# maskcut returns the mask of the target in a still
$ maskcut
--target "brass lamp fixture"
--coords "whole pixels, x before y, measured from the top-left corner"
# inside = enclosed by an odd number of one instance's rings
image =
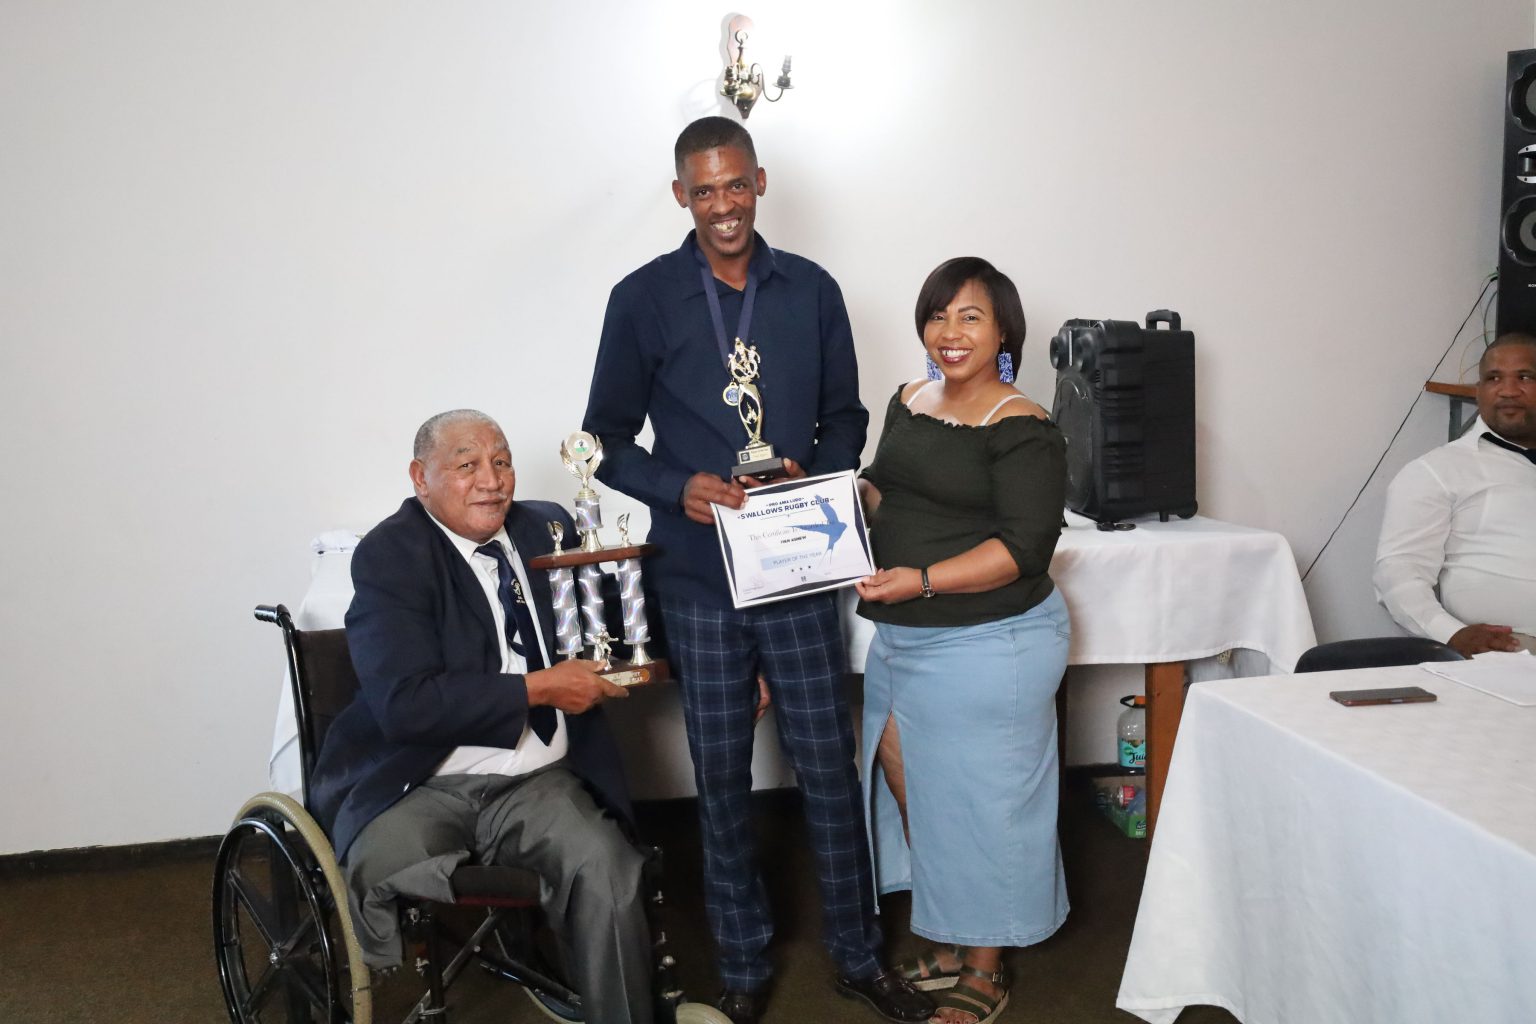
[[[745,121],[760,96],[774,103],[783,97],[784,92],[792,88],[791,77],[791,55],[784,56],[781,72],[775,83],[779,95],[768,95],[761,66],[755,63],[748,65],[744,56],[745,46],[754,26],[750,18],[739,16],[732,19],[727,29],[736,51],[736,61],[725,66],[720,93],[736,106]]]

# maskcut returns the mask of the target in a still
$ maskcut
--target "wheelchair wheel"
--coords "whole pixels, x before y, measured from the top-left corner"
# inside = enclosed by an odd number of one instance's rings
[[[216,858],[213,891],[214,947],[227,1008],[232,1024],[371,1024],[371,1001],[368,970],[362,963],[343,903],[345,890],[327,839],[301,806],[284,795],[267,793],[250,800],[221,842]]]
[[[568,1024],[580,1024],[583,1020],[581,1010],[549,994],[539,992],[532,988],[522,987],[523,992],[538,1011],[552,1020]]]
[[[717,1008],[706,1003],[692,1002],[685,1002],[676,1007],[675,1024],[731,1024],[730,1018],[722,1011]]]

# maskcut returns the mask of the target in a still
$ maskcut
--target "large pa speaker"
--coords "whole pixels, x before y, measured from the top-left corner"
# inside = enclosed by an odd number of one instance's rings
[[[1052,417],[1065,436],[1067,448],[1067,506],[1098,522],[1100,529],[1122,528],[1121,519],[1156,512],[1165,523],[1171,514],[1186,518],[1195,513],[1195,382],[1193,333],[1181,329],[1180,315],[1167,309],[1147,313],[1145,328],[1133,321],[1068,319],[1050,343],[1050,359],[1058,374]]]
[[[1505,99],[1505,120],[1499,260],[1499,285],[1496,325],[1498,335],[1511,330],[1536,331],[1536,50],[1521,50],[1508,53]]]

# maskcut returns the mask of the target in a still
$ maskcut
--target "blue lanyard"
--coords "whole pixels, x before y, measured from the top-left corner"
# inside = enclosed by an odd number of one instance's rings
[[[733,350],[731,340],[726,334],[721,306],[717,292],[717,284],[707,260],[701,250],[696,245],[695,254],[701,265],[701,278],[723,364],[728,366]],[[742,304],[735,337],[750,345],[750,328],[758,280],[749,268]]]

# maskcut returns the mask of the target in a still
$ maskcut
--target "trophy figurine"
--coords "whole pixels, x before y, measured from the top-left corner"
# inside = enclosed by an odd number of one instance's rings
[[[581,537],[580,551],[591,553],[601,550],[602,545],[597,535],[602,524],[598,493],[591,487],[591,480],[604,458],[600,439],[585,431],[578,431],[568,436],[559,446],[564,467],[583,484],[574,501],[576,526]]]
[[[602,663],[605,668],[609,666],[611,659],[611,645],[613,638],[609,635],[604,627],[590,637],[593,648],[593,660]]]
[[[747,447],[737,452],[738,463],[732,470],[732,477],[750,476],[765,480],[784,475],[784,459],[777,457],[773,446],[762,440],[764,409],[760,392],[756,385],[761,359],[754,345],[748,346],[738,337],[727,365],[732,381],[725,389],[722,396],[724,402],[735,408],[748,436]]]
[[[618,547],[604,547],[597,534],[601,524],[597,493],[590,488],[591,478],[602,459],[602,443],[589,433],[579,431],[568,436],[559,447],[564,466],[584,484],[576,499],[575,521],[582,540],[579,551],[561,547],[567,530],[559,520],[546,524],[555,547],[551,553],[528,559],[529,568],[548,572],[558,654],[564,658],[586,657],[605,664],[599,673],[619,685],[632,686],[668,680],[670,671],[666,660],[653,657],[645,647],[650,638],[642,580],[641,559],[655,550],[653,545],[630,541],[628,513],[618,517],[620,540]],[[628,658],[619,658],[613,647],[619,640],[608,630],[604,594],[604,575],[598,565],[608,562],[616,563],[623,645],[628,648]]]

